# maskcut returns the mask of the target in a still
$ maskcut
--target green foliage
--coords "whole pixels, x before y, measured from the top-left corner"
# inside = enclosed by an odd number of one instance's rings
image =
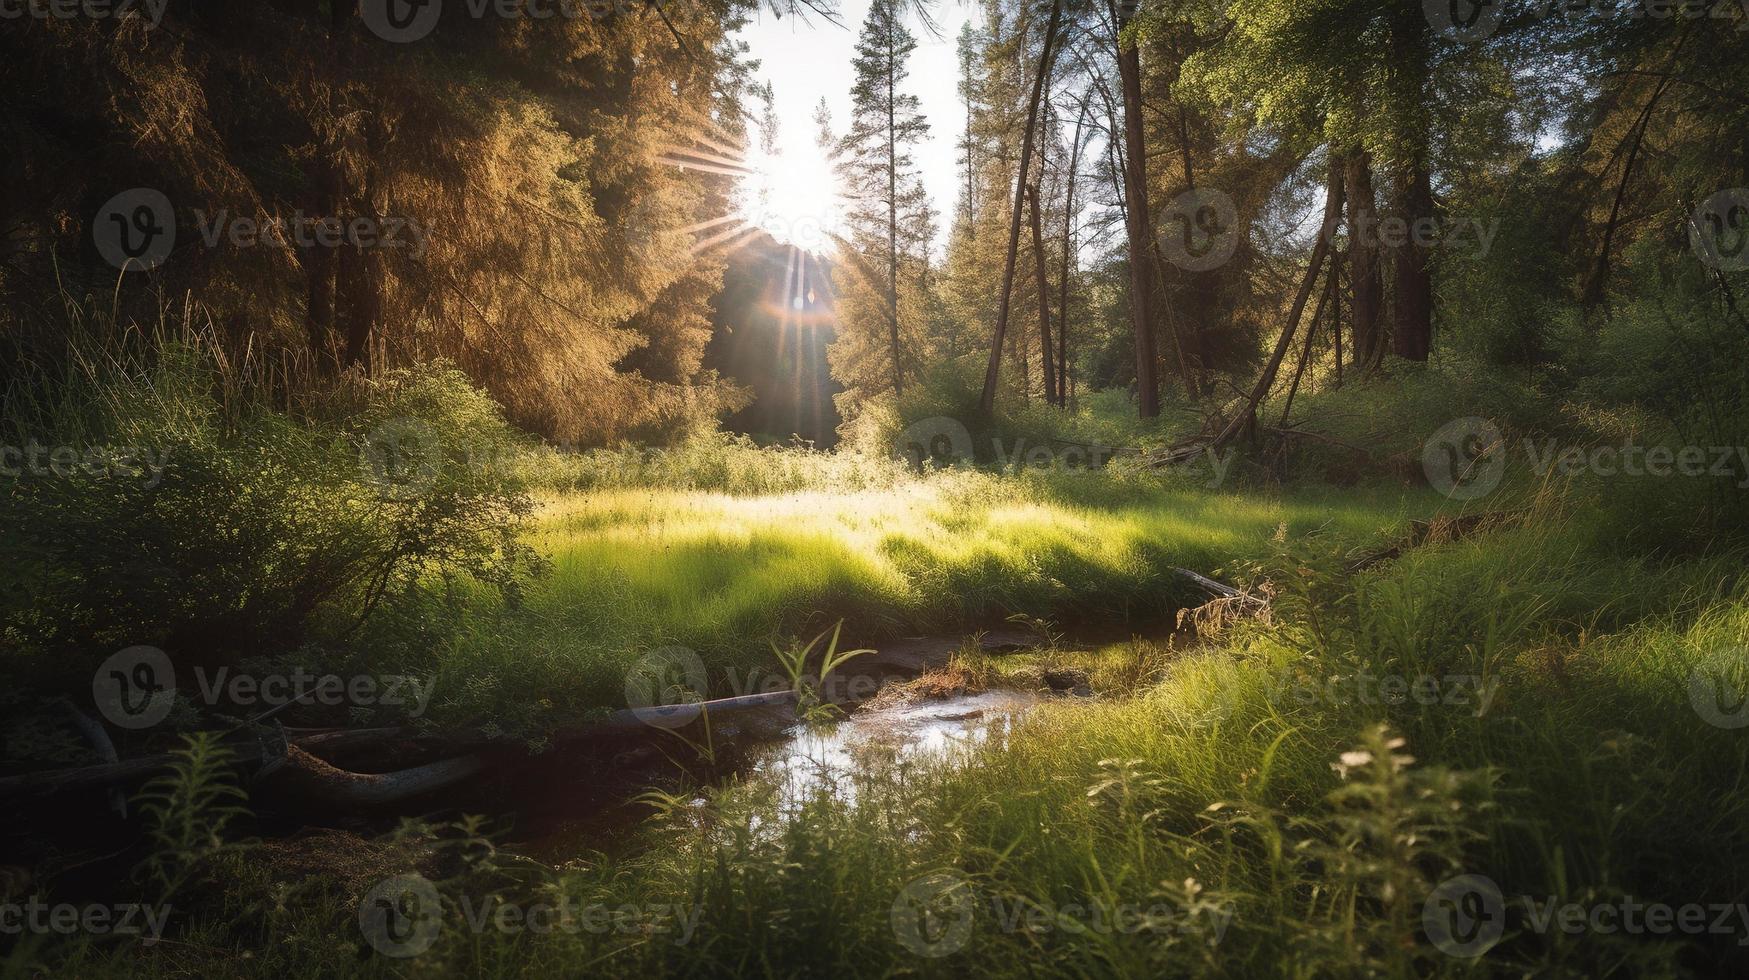
[[[60,291],[113,298],[127,317],[148,318],[159,294],[192,295],[258,352],[315,362],[402,368],[445,356],[491,393],[520,426],[574,444],[599,445],[632,435],[667,434],[733,401],[732,388],[701,368],[713,293],[721,286],[722,254],[692,247],[710,233],[685,231],[732,211],[732,178],[663,163],[668,152],[739,152],[747,68],[725,38],[750,6],[738,0],[711,0],[659,18],[610,4],[569,6],[565,16],[473,16],[457,7],[432,11],[431,31],[410,43],[392,43],[372,32],[370,6],[337,0],[288,6],[161,4],[163,21],[123,16],[64,19],[6,33],[0,78],[11,97],[0,109],[0,129],[17,136],[21,152],[6,157],[6,178],[36,192],[8,199],[7,214],[17,242],[0,288],[7,332],[32,319],[54,319]],[[91,247],[104,201],[142,185],[167,197],[180,235],[162,267],[121,276]],[[369,229],[355,241],[334,245],[323,226]]]
[[[773,641],[770,645],[798,699],[798,716],[808,723],[825,722],[843,711],[837,706],[820,698],[820,691],[836,669],[855,657],[876,652],[868,647],[839,652],[838,648],[843,624],[841,620],[830,628],[831,637],[812,676],[808,672],[808,662],[821,640],[826,639],[826,632],[820,633],[804,646],[791,645],[786,648]]]
[[[288,391],[275,382],[271,362],[239,356],[194,322],[162,323],[148,343],[126,333],[108,341],[74,333],[57,376],[51,362],[28,362],[5,392],[5,444],[25,452],[45,446],[39,462],[16,467],[0,497],[8,562],[0,621],[11,650],[4,667],[15,677],[37,674],[36,685],[82,687],[95,661],[123,646],[154,644],[183,664],[236,664],[239,658],[301,651],[307,657],[344,642],[368,622],[379,653],[373,670],[418,669],[420,647],[453,626],[461,581],[515,598],[519,578],[539,563],[517,534],[532,504],[506,466],[524,445],[489,399],[446,363],[387,373],[378,380],[305,381]],[[61,466],[55,452],[72,453],[81,465]],[[291,412],[276,402],[295,398]]]
[[[151,850],[139,869],[165,899],[176,892],[200,867],[228,848],[223,832],[234,819],[247,816],[247,794],[235,784],[232,770],[233,752],[219,743],[217,733],[204,731],[183,737],[181,748],[174,750],[170,771],[148,782],[134,799],[147,821],[147,840]]]

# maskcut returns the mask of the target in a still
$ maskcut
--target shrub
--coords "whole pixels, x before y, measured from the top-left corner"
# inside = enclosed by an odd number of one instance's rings
[[[510,589],[534,558],[517,536],[530,504],[508,466],[521,444],[490,399],[447,363],[391,372],[379,380],[304,377],[294,387],[264,364],[234,357],[215,335],[189,318],[162,322],[150,335],[74,325],[64,353],[15,355],[22,367],[4,394],[5,444],[12,456],[0,498],[0,545],[11,558],[0,596],[0,627],[11,653],[4,667],[43,685],[83,689],[97,660],[119,648],[141,643],[164,648],[177,663],[237,663],[243,656],[277,655],[308,645],[339,645],[387,605],[428,610],[458,576]]]

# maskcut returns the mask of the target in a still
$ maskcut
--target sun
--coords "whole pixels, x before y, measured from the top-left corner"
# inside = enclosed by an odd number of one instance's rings
[[[842,202],[837,178],[825,156],[814,145],[802,149],[782,145],[772,154],[755,145],[745,164],[753,173],[743,180],[740,208],[742,220],[769,233],[775,240],[815,254],[826,254],[834,250],[834,236],[842,236]]]

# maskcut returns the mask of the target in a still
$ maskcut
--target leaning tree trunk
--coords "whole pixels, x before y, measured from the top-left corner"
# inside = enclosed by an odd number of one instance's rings
[[[1340,161],[1332,156],[1328,180],[1324,215],[1309,264],[1273,353],[1248,398],[1246,406],[1234,416],[1212,442],[1212,448],[1219,448],[1226,445],[1255,420],[1257,409],[1275,382],[1282,363],[1295,335],[1311,292],[1322,269],[1343,210],[1343,181]]]
[[[1044,86],[1052,68],[1055,38],[1062,11],[1062,0],[1053,0],[1043,42],[1039,66],[1032,90],[1018,167],[997,320],[993,333],[990,356],[980,400],[980,408],[985,414],[993,410],[1001,362],[1002,351],[1010,311],[1020,233],[1021,217],[1034,143],[1034,133]]]
[[[1154,280],[1151,256],[1153,234],[1146,182],[1146,152],[1143,134],[1143,111],[1138,47],[1134,44],[1125,47],[1120,33],[1130,20],[1113,5],[1112,16],[1119,26],[1118,61],[1123,102],[1124,182],[1132,328],[1134,336],[1139,415],[1144,418],[1158,417],[1159,401],[1154,330]]]

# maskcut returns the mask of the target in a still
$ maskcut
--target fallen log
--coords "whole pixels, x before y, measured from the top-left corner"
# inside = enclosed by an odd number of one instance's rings
[[[1417,547],[1457,540],[1466,536],[1504,526],[1518,520],[1522,515],[1518,512],[1487,512],[1457,517],[1435,517],[1427,521],[1411,520],[1409,533],[1395,544],[1363,556],[1351,563],[1348,568],[1349,574],[1356,574],[1382,563],[1397,559],[1405,552]]]
[[[350,809],[386,806],[449,787],[482,771],[485,767],[483,757],[476,753],[382,774],[357,773],[341,769],[294,745],[287,745],[284,761],[264,781],[269,792],[303,802],[312,800],[333,807]]]

